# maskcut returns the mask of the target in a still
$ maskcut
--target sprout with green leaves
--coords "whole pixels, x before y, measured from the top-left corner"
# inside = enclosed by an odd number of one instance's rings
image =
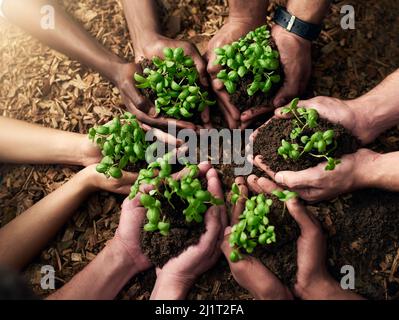
[[[229,244],[233,249],[229,257],[231,262],[236,262],[242,259],[241,251],[244,250],[251,255],[259,243],[259,245],[269,245],[276,242],[275,227],[269,224],[269,218],[268,216],[272,208],[273,200],[268,198],[263,194],[259,194],[250,198],[246,198],[245,209],[239,218],[239,222],[233,226],[229,238]],[[277,197],[281,201],[285,202],[297,196],[296,192],[284,191],[278,191],[279,193]],[[239,188],[235,182],[232,186],[232,191],[231,202],[235,205],[241,196]]]
[[[154,70],[148,67],[143,70],[143,75],[135,73],[134,78],[137,88],[142,89],[149,89],[156,93],[155,107],[157,113],[163,113],[170,117],[178,119],[185,118],[191,118],[195,113],[204,111],[207,106],[214,105],[216,102],[209,99],[207,91],[202,90],[198,83],[199,75],[192,58],[185,55],[183,48],[165,48],[164,51],[165,60],[155,56],[152,60],[155,67]]]
[[[304,135],[304,130],[308,128],[313,129],[317,127],[317,122],[319,117],[318,112],[314,109],[298,108],[299,99],[295,98],[289,106],[282,109],[282,114],[292,114],[294,118],[292,121],[294,127],[290,134],[291,141],[282,140],[280,146],[276,152],[285,159],[297,160],[306,154],[316,158],[324,158],[328,161],[325,170],[334,170],[340,161],[329,156],[337,147],[337,143],[335,139],[335,132],[331,129],[324,131],[317,131],[310,136]]]
[[[148,144],[145,140],[145,133],[137,121],[135,116],[128,112],[126,112],[121,119],[118,117],[114,118],[113,120],[102,126],[94,127],[89,130],[89,139],[96,143],[102,151],[103,158],[96,168],[98,172],[117,179],[122,176],[122,171],[127,165],[136,163],[138,161],[145,159],[145,152]]]
[[[194,222],[199,223],[203,222],[203,217],[209,205],[219,205],[223,204],[223,200],[213,197],[209,191],[203,189],[200,181],[197,177],[199,170],[198,166],[193,164],[186,164],[187,174],[178,180],[174,179],[171,175],[172,167],[169,161],[169,153],[162,158],[157,161],[152,163],[145,169],[140,170],[139,175],[135,183],[131,188],[130,199],[134,198],[140,190],[140,186],[145,184],[152,185],[153,189],[148,194],[142,195],[140,200],[142,205],[147,209],[147,215],[148,223],[144,226],[144,230],[150,232],[159,230],[162,235],[167,235],[169,231],[170,225],[166,218],[161,216],[161,204],[160,200],[165,199],[173,208],[172,196],[175,195],[188,205],[183,211],[185,218],[188,223]],[[159,170],[158,175],[155,175],[155,169]]]
[[[277,50],[273,50],[270,39],[271,35],[266,26],[262,26],[253,31],[249,32],[246,36],[241,38],[237,41],[223,47],[214,49],[217,57],[214,65],[220,65],[224,68],[217,74],[217,78],[221,80],[229,94],[234,94],[237,89],[237,85],[240,80],[249,74],[254,81],[247,87],[247,92],[248,96],[252,96],[259,91],[269,95],[273,86],[281,82],[281,77],[279,73],[280,65],[279,58],[279,54]]]

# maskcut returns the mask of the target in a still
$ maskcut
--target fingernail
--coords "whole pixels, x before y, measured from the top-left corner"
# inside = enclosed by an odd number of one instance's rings
[[[275,105],[276,107],[280,107],[286,104],[286,99],[280,98],[282,99],[278,99],[275,101]]]
[[[283,184],[284,180],[283,175],[279,173],[278,172],[275,176],[275,182],[279,184]]]
[[[230,227],[226,227],[224,231],[224,236],[225,236],[231,233],[231,229],[233,228]]]

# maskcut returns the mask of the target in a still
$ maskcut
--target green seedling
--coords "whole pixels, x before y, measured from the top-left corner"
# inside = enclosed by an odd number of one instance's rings
[[[195,113],[204,111],[207,106],[214,105],[216,102],[209,99],[207,91],[202,90],[198,83],[198,79],[199,75],[192,58],[185,55],[183,48],[165,48],[163,52],[165,57],[164,59],[155,56],[152,60],[156,70],[145,68],[142,75],[135,73],[134,78],[137,88],[142,89],[149,89],[156,93],[155,107],[157,114],[161,112],[169,116],[177,119],[186,118],[191,118]]]
[[[237,84],[244,77],[248,75],[254,80],[247,88],[247,92],[248,96],[252,96],[259,91],[268,94],[272,91],[271,88],[281,82],[279,55],[278,51],[272,49],[270,41],[270,33],[266,26],[262,26],[244,36],[237,41],[223,47],[215,49],[216,56],[215,65],[220,65],[224,68],[217,74],[217,78],[223,82],[226,89],[229,94],[234,94],[237,90]]]
[[[285,159],[290,159],[296,161],[306,154],[316,158],[324,158],[328,161],[325,170],[334,170],[340,161],[329,156],[337,147],[337,143],[335,139],[335,132],[331,129],[324,131],[317,131],[310,136],[305,135],[304,132],[307,128],[313,129],[317,127],[319,117],[318,112],[314,109],[298,108],[298,97],[291,102],[289,106],[282,109],[282,114],[291,114],[293,117],[292,123],[294,127],[290,134],[290,141],[282,140],[280,146],[276,152]]]
[[[103,157],[100,163],[96,168],[98,172],[117,179],[122,177],[122,171],[127,165],[136,163],[138,161],[145,159],[145,152],[148,144],[145,140],[145,133],[137,121],[135,116],[128,112],[126,112],[121,119],[117,117],[103,126],[94,127],[89,130],[89,139],[96,143],[101,150]]]
[[[202,223],[204,215],[210,205],[218,205],[223,204],[223,200],[213,197],[209,191],[203,189],[200,181],[197,177],[199,170],[198,165],[186,164],[186,169],[187,173],[181,179],[177,180],[172,177],[172,167],[169,163],[169,155],[166,155],[157,161],[152,163],[145,169],[140,170],[138,178],[135,183],[131,188],[130,199],[136,196],[140,189],[140,185],[148,184],[154,187],[148,194],[143,194],[140,199],[141,203],[147,210],[147,215],[148,223],[144,226],[144,230],[149,232],[158,231],[163,235],[167,235],[169,232],[170,224],[165,217],[161,217],[161,200],[168,201],[171,206],[174,207],[171,200],[173,195],[178,196],[187,206],[183,211],[187,223],[195,222],[196,223]],[[155,170],[160,171],[155,176]]]
[[[242,259],[241,251],[245,250],[245,252],[251,254],[258,245],[269,245],[276,242],[275,227],[269,224],[269,214],[273,204],[273,200],[267,198],[263,193],[250,198],[246,198],[245,209],[239,218],[239,222],[233,226],[229,238],[229,244],[233,249],[229,257],[231,262],[236,262]],[[241,196],[242,196],[237,185],[233,183],[231,202],[235,205]],[[296,193],[288,191],[279,192],[279,200],[285,202],[296,196]]]

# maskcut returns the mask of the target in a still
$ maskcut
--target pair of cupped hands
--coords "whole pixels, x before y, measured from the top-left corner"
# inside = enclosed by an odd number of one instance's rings
[[[161,35],[157,35],[143,47],[135,47],[135,62],[124,65],[121,69],[117,70],[116,83],[121,93],[122,99],[128,110],[135,114],[140,121],[154,127],[167,127],[168,123],[174,122],[178,128],[186,128],[195,130],[201,128],[188,121],[166,118],[156,114],[154,105],[140,93],[133,83],[133,74],[142,72],[139,62],[144,58],[151,59],[155,56],[164,57],[163,51],[165,47],[175,48],[180,47],[184,49],[185,54],[191,56],[199,73],[200,82],[206,88],[212,88],[215,93],[222,113],[230,129],[240,128],[245,130],[258,115],[272,111],[275,107],[279,107],[287,103],[292,98],[303,92],[310,76],[311,70],[311,43],[285,30],[277,25],[272,28],[272,36],[278,48],[285,75],[285,81],[281,89],[274,98],[273,106],[263,106],[247,110],[241,114],[237,107],[232,104],[222,82],[216,76],[220,70],[220,66],[215,65],[216,56],[214,50],[237,40],[265,22],[252,18],[230,18],[209,42],[206,52],[202,57],[195,45],[187,41],[181,41],[168,38]],[[206,108],[200,115],[205,128],[211,128],[209,108]]]
[[[298,257],[297,261],[298,267],[296,283],[292,291],[280,282],[278,278],[259,261],[253,257],[245,256],[243,260],[235,263],[230,262],[229,257],[232,249],[229,244],[228,239],[231,228],[229,222],[233,225],[237,222],[245,207],[245,203],[249,190],[255,194],[263,193],[268,194],[279,188],[275,183],[263,177],[259,178],[253,175],[246,179],[239,177],[235,181],[240,190],[240,198],[228,214],[225,205],[215,205],[209,208],[205,215],[206,232],[202,235],[197,245],[190,246],[177,257],[173,258],[162,267],[156,269],[157,279],[152,298],[157,299],[184,298],[197,278],[212,267],[223,253],[229,262],[232,274],[238,283],[245,288],[257,299],[290,299],[296,296],[304,298],[313,297],[321,290],[320,286],[331,286],[335,283],[328,273],[325,264],[325,243],[322,231],[317,220],[309,214],[297,198],[287,202],[288,211],[300,227],[301,234],[297,241]],[[153,265],[142,252],[140,245],[140,233],[147,210],[140,204],[140,196],[152,188],[144,185],[141,190],[133,200],[126,199],[123,203],[119,226],[112,241],[118,243],[132,260],[132,264],[138,272],[144,271]],[[208,190],[215,198],[224,199],[222,187],[217,171],[208,163],[200,163],[199,168],[199,175],[207,179]],[[188,173],[187,168],[173,175],[177,180]]]

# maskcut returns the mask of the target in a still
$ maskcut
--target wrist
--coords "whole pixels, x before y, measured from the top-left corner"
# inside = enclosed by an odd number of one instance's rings
[[[308,281],[305,283],[295,283],[295,292],[297,296],[301,299],[306,300],[324,300],[333,299],[333,298],[338,290],[342,290],[337,282],[329,275],[327,275],[320,277],[313,277],[312,280]]]
[[[136,62],[139,60],[143,57],[150,59],[153,57],[148,57],[146,52],[148,51],[149,47],[149,46],[157,44],[164,36],[160,33],[154,30],[155,31],[145,31],[135,32],[135,35],[132,40],[133,44]]]
[[[95,168],[95,164],[85,168],[78,172],[73,179],[77,179],[77,184],[83,193],[88,194],[98,191],[100,189],[97,182],[98,174]]]
[[[308,23],[317,24],[321,24],[324,18],[328,11],[330,5],[329,1],[323,0],[318,0],[313,3],[313,1],[304,4],[302,1],[288,1],[287,7],[287,11],[291,14],[304,21]]]
[[[189,290],[192,286],[195,280],[194,278],[181,277],[165,273],[164,274],[161,270],[157,277],[157,279],[153,291],[151,295],[151,300],[180,300],[185,299]]]
[[[383,156],[380,154],[367,149],[359,149],[354,155],[355,159],[354,160],[355,165],[354,168],[354,184],[353,189],[370,188],[377,187],[378,183],[381,179],[382,174],[381,172],[381,167],[379,164]]]
[[[356,129],[359,133],[361,140],[366,144],[371,142],[383,132],[397,124],[399,120],[398,113],[390,112],[390,110],[397,110],[399,107],[399,103],[395,100],[387,100],[385,96],[380,94],[373,94],[369,93],[351,101],[352,107],[355,113],[355,125]]]
[[[115,256],[115,259],[118,264],[129,272],[129,277],[131,277],[145,269],[140,268],[140,262],[136,260],[135,256],[118,237],[116,234],[113,239],[110,240],[107,244],[107,248],[112,251]]]
[[[245,23],[250,24],[255,28],[266,23],[267,11],[267,1],[263,0],[253,0],[249,1],[243,0],[229,0],[229,21],[233,21]]]

